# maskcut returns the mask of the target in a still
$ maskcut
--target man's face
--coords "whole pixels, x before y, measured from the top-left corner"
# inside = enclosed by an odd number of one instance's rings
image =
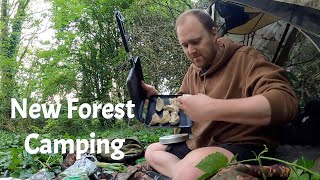
[[[216,39],[217,41],[217,34],[215,30],[208,32],[198,20],[197,18],[189,14],[181,23],[177,25],[177,33],[179,42],[183,49],[186,55],[197,67],[202,68],[206,67],[211,65],[216,54],[217,50]]]

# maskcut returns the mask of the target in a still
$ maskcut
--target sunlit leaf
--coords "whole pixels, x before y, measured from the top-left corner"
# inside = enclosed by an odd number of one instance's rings
[[[195,166],[205,173],[209,173],[214,174],[218,172],[221,168],[226,167],[227,163],[228,165],[228,160],[226,156],[219,152],[218,152],[211,154],[206,157],[205,158],[201,160],[202,161]]]

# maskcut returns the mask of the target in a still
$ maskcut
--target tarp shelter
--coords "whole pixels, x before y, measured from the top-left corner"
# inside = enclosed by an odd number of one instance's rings
[[[215,0],[211,2],[211,7],[214,3],[215,10],[225,19],[225,23],[223,27],[225,32],[233,34],[242,34],[240,35],[248,34],[264,27],[279,20],[289,23],[283,37],[285,37],[288,30],[289,26],[293,26],[306,35],[313,43],[320,52],[320,1],[318,0]]]

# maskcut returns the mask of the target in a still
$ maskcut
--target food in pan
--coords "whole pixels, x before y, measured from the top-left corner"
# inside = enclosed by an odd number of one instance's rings
[[[180,121],[180,120],[179,116],[177,112],[171,112],[171,118],[169,122],[171,125],[177,125]]]
[[[156,110],[159,112],[163,109],[164,105],[164,101],[159,97],[157,99],[156,106]]]
[[[163,115],[160,122],[162,124],[168,123],[170,121],[171,117],[169,111],[164,110],[163,113]]]
[[[152,115],[152,119],[151,120],[150,125],[163,124],[170,123],[171,125],[175,125],[179,124],[180,120],[179,114],[178,114],[180,110],[179,107],[180,102],[177,102],[177,98],[169,98],[169,105],[165,105],[164,100],[159,97],[158,97],[156,101],[156,113]],[[162,113],[162,118],[159,117],[158,113]]]
[[[174,105],[178,107],[180,104],[177,100],[177,98],[169,98],[170,105]]]
[[[158,115],[157,113],[156,113],[152,115],[152,119],[150,123],[150,125],[155,125],[159,123],[160,123],[161,119]]]
[[[169,105],[167,105],[163,107],[163,109],[168,111],[171,112],[179,112],[179,110],[180,110],[178,106],[171,104]]]

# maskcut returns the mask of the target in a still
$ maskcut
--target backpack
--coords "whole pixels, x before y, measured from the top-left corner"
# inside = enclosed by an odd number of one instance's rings
[[[129,138],[125,138],[125,141],[123,145],[120,149],[125,154],[123,159],[119,160],[113,160],[111,157],[112,152],[113,154],[113,150],[110,145],[109,148],[109,153],[105,154],[103,150],[101,154],[96,154],[98,161],[103,162],[108,162],[113,163],[115,162],[129,164],[133,165],[136,159],[143,157],[144,153],[144,147],[143,145],[137,137],[131,137]],[[109,142],[112,142],[113,139],[109,139]]]

